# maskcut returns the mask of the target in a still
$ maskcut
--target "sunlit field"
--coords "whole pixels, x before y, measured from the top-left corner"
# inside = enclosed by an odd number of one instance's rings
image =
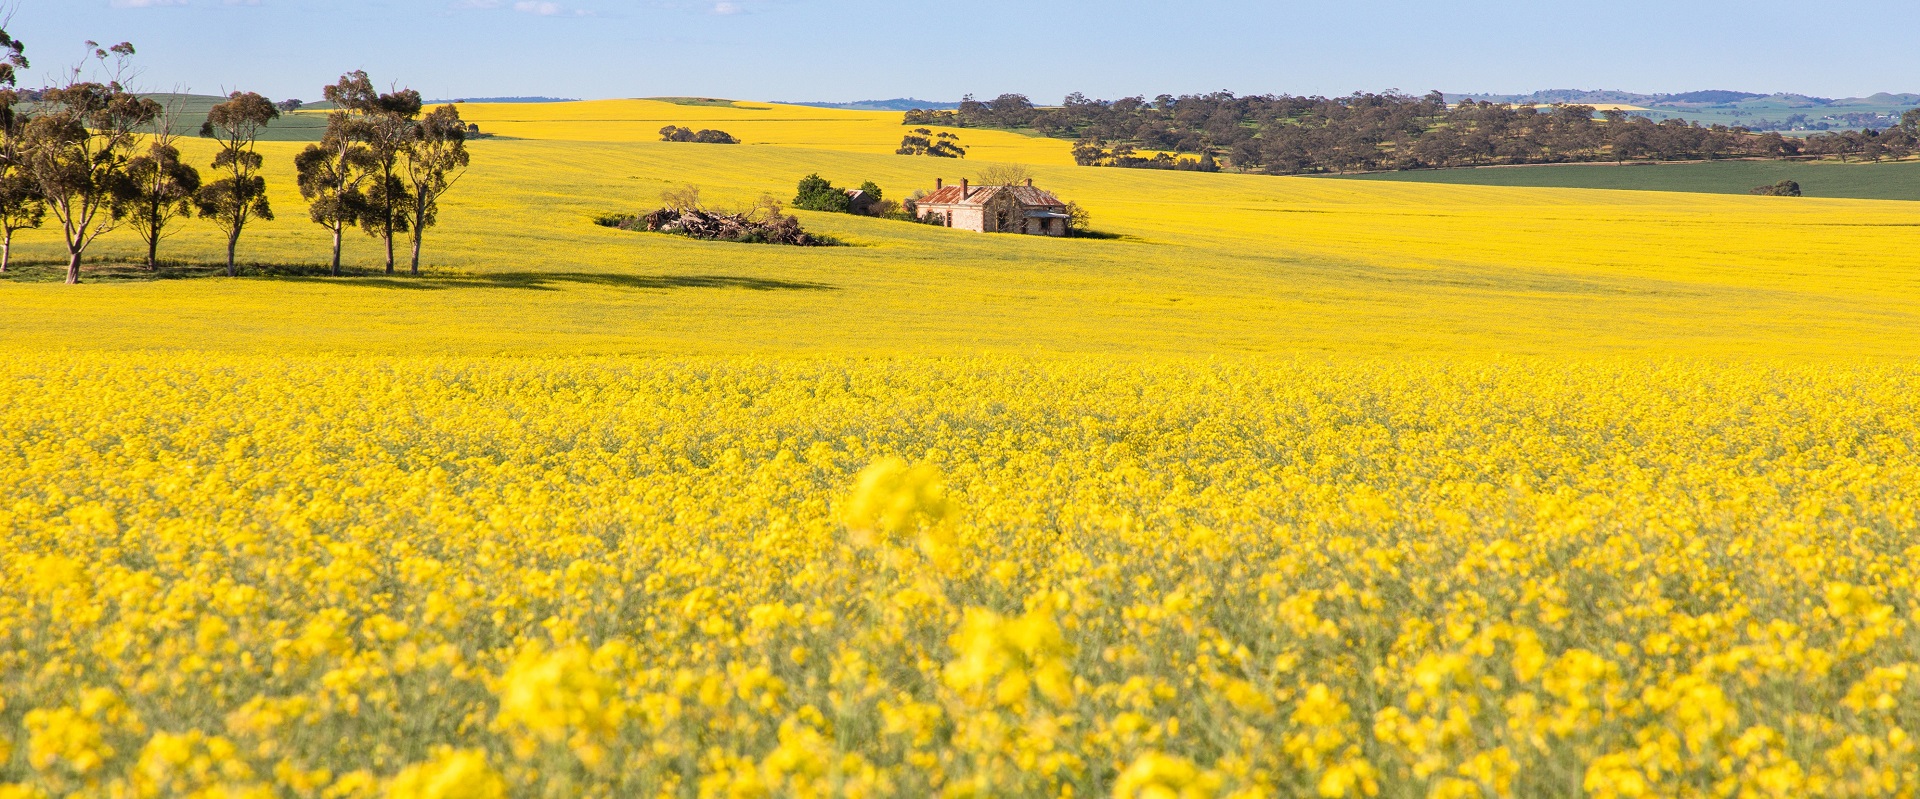
[[[23,234],[0,301],[0,797],[1092,796],[1159,797],[1904,796],[1920,791],[1920,570],[1920,258],[1911,244],[1920,215],[1910,203],[1405,184],[1074,168],[1063,142],[962,129],[967,161],[895,156],[897,115],[744,104],[744,109],[613,102],[462,108],[491,133],[428,238],[426,275],[379,275],[373,239],[349,239],[350,277],[314,277],[328,242],[292,189],[292,143],[265,143],[277,217],[241,241],[242,279],[198,277],[225,247],[198,222],[164,245],[162,280],[126,279],[141,243],[126,231],[104,238],[80,287],[39,282],[62,251],[48,230]],[[1087,207],[1102,238],[1027,239],[801,211],[803,223],[853,246],[804,249],[706,242],[596,227],[594,215],[654,208],[663,189],[694,182],[711,204],[743,205],[816,172],[844,186],[874,180],[893,198],[976,173],[987,158],[1030,164],[1038,184]],[[653,142],[664,124],[729,130],[739,146]]]

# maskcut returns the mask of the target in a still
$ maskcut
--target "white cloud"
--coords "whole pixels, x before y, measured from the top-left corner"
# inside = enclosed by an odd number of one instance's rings
[[[524,0],[514,3],[513,7],[516,11],[544,16],[593,16],[592,12],[583,10],[571,10],[559,3],[548,0]]]
[[[503,6],[502,0],[460,0],[451,6],[457,9],[496,9]]]
[[[144,8],[185,7],[191,5],[191,0],[110,0],[109,5],[114,8]],[[257,7],[262,5],[262,0],[220,0],[220,4],[228,6],[236,6]]]
[[[767,10],[771,7],[778,4],[781,0],[653,0],[648,4],[657,8],[685,13],[696,13],[717,16],[739,16],[756,14]]]

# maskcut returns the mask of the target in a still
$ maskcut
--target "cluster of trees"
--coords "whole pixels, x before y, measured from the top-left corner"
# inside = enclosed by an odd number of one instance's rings
[[[1217,160],[1211,152],[1202,153],[1198,158],[1177,156],[1166,152],[1155,153],[1151,156],[1141,156],[1134,145],[1125,142],[1109,147],[1097,140],[1083,140],[1075,144],[1073,155],[1076,163],[1082,166],[1101,166],[1207,172],[1219,172],[1221,168]]]
[[[237,241],[250,220],[273,217],[259,173],[263,161],[253,149],[259,134],[279,114],[270,101],[255,93],[237,92],[213,108],[199,133],[219,143],[211,168],[216,178],[206,183],[196,167],[184,162],[176,144],[180,136],[174,114],[157,102],[128,92],[121,79],[135,50],[128,42],[105,48],[90,42],[91,55],[111,77],[98,81],[82,80],[83,67],[75,67],[62,85],[38,91],[29,102],[17,90],[17,69],[28,67],[23,44],[0,30],[0,47],[6,48],[6,70],[0,73],[0,272],[9,266],[12,240],[19,230],[40,227],[50,213],[59,226],[68,252],[66,282],[78,283],[83,254],[100,236],[129,223],[147,244],[146,268],[157,269],[159,243],[176,229],[175,221],[197,215],[221,228],[228,238],[227,273],[233,274]]]
[[[936,133],[928,128],[916,128],[904,136],[900,146],[895,153],[901,155],[915,155],[950,158],[965,158],[968,149],[959,143],[957,135],[944,131]]]
[[[1874,161],[1891,158],[1904,158],[1920,153],[1920,108],[1904,112],[1897,125],[1881,130],[1871,129],[1817,134],[1806,138],[1802,144],[1800,152],[1810,156],[1836,157],[1844,161],[1859,159]]]
[[[1863,113],[1843,113],[1817,118],[1798,113],[1789,115],[1781,120],[1765,118],[1742,119],[1740,125],[1754,131],[1828,131],[1836,129],[1865,129],[1880,130],[1897,125],[1901,122],[1901,115],[1867,112]],[[1733,115],[1738,117],[1750,115],[1736,110]]]
[[[1055,108],[1039,108],[1022,95],[1004,95],[984,103],[968,97],[957,110],[916,110],[906,114],[906,124],[1023,129],[1077,141],[1076,159],[1084,165],[1203,170],[1226,163],[1241,171],[1289,174],[1512,164],[1645,160],[1702,160],[1733,157],[1789,157],[1803,154],[1881,157],[1914,152],[1920,116],[1912,113],[1893,129],[1817,136],[1804,142],[1736,127],[1704,126],[1674,118],[1659,122],[1615,110],[1597,114],[1592,106],[1566,104],[1542,107],[1469,101],[1451,106],[1438,91],[1419,97],[1395,93],[1362,93],[1336,98],[1281,95],[1241,96],[1223,92],[1203,95],[1135,97],[1114,101],[1092,100],[1076,92]],[[1139,150],[1159,151],[1153,158],[1136,155]]]
[[[299,191],[309,203],[309,218],[332,233],[331,274],[340,276],[344,231],[355,225],[384,244],[386,274],[395,273],[397,236],[407,234],[411,245],[410,273],[418,275],[426,229],[438,223],[439,203],[464,174],[472,159],[465,145],[469,130],[454,105],[441,105],[424,114],[420,93],[409,88],[380,93],[364,71],[353,71],[322,90],[326,100],[334,105],[322,141],[304,148],[295,161]]]
[[[695,131],[686,127],[669,125],[660,129],[661,141],[666,142],[720,144],[739,144],[740,140],[727,132],[709,129]]]
[[[29,93],[17,90],[18,70],[28,67],[23,44],[0,29],[0,273],[9,265],[13,237],[20,230],[40,227],[50,215],[60,228],[68,253],[66,283],[79,283],[82,256],[102,235],[124,226],[131,227],[147,245],[145,268],[158,269],[160,243],[178,231],[181,221],[196,216],[217,226],[226,236],[226,273],[235,275],[238,243],[252,221],[274,219],[257,142],[282,108],[256,92],[235,92],[211,110],[198,133],[217,144],[207,175],[182,158],[177,112],[130,91],[123,80],[136,49],[128,42],[105,48],[89,43],[100,80],[83,79],[87,66],[75,67],[59,85]],[[387,273],[393,273],[395,235],[412,233],[412,272],[418,274],[424,231],[437,222],[438,201],[457,181],[471,160],[463,144],[468,129],[451,105],[423,115],[419,94],[409,89],[379,94],[365,74],[356,71],[325,91],[336,106],[323,141],[306,149],[296,160],[301,194],[311,202],[311,218],[334,231],[333,274],[339,275],[342,231],[356,224],[387,244]]]

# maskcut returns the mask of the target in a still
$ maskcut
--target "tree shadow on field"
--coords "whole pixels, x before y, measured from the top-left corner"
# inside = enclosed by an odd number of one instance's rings
[[[377,275],[366,277],[341,277],[287,276],[278,279],[292,282],[319,283],[403,290],[428,291],[469,288],[492,288],[555,291],[566,285],[582,285],[641,290],[708,289],[741,289],[757,291],[838,291],[841,287],[830,284],[806,281],[793,281],[733,275],[636,275],[613,273],[571,272],[517,272],[513,273],[474,274]]]
[[[838,291],[841,287],[825,283],[718,274],[654,275],[590,272],[427,273],[415,277],[402,271],[388,276],[383,270],[348,267],[336,278],[327,264],[245,263],[237,265],[238,278],[419,291],[430,291],[471,288],[492,288],[555,291],[568,284],[640,290],[710,289],[741,289],[757,291]],[[82,263],[82,282],[121,283],[225,278],[225,264],[163,262],[159,270],[149,271],[139,264],[114,260]],[[0,274],[0,282],[58,282],[65,278],[65,261],[16,260],[8,272]]]

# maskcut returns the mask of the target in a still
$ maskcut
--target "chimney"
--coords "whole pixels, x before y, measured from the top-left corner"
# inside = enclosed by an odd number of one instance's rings
[[[960,185],[962,190],[962,200],[966,199],[970,197],[970,179],[962,177]]]
[[[942,178],[936,178],[935,182],[935,186],[936,190],[944,188],[944,182]]]
[[[1026,187],[1031,188],[1033,187],[1033,179],[1028,177],[1025,181]]]

